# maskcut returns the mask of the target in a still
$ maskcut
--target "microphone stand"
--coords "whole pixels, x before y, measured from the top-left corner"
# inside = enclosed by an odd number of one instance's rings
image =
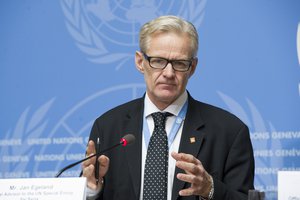
[[[123,142],[122,140],[120,143],[116,144],[113,146],[98,153],[94,154],[91,155],[83,159],[69,165],[68,165],[59,171],[55,176],[55,178],[58,178],[62,173],[68,169],[69,169],[83,162],[96,156],[98,156],[103,153],[112,149],[124,143]]]

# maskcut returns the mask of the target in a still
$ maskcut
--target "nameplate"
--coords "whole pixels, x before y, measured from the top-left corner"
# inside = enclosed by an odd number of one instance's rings
[[[300,171],[278,171],[278,200],[292,200],[300,199],[300,188],[299,190],[300,182]]]
[[[5,179],[0,179],[0,199],[3,200],[81,200],[86,199],[86,190],[85,192],[86,184],[86,178],[81,178],[43,178]]]

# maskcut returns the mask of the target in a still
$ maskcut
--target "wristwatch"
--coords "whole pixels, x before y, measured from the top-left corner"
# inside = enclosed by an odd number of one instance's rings
[[[212,200],[214,195],[214,182],[212,176],[210,176],[211,181],[212,185],[211,184],[211,189],[208,195],[208,200]]]
[[[211,188],[209,192],[208,197],[204,198],[205,197],[200,196],[201,198],[199,199],[204,200],[213,200],[214,192],[214,182],[212,176],[210,176],[211,186]]]

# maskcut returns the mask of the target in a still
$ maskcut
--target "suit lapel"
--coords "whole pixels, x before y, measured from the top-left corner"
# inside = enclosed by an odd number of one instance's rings
[[[132,179],[134,191],[136,195],[136,199],[139,199],[140,188],[141,182],[141,174],[142,140],[142,126],[143,120],[144,98],[142,98],[137,100],[139,101],[130,108],[126,116],[124,128],[126,132],[125,134],[129,133],[135,135],[136,139],[135,143],[125,148],[126,156],[130,174],[130,178]],[[200,111],[197,108],[195,100],[189,95],[188,101],[189,101],[187,114],[185,120],[179,148],[179,152],[190,154],[197,158],[202,144],[204,140],[204,134],[200,130],[204,123],[200,115]],[[176,167],[175,173],[172,194],[172,200],[177,200],[179,191],[184,187],[185,183],[180,181],[176,178],[176,174],[181,173],[185,173],[181,170]]]
[[[202,144],[204,140],[204,134],[201,133],[200,128],[205,125],[200,115],[200,113],[199,109],[197,110],[196,106],[196,102],[189,95],[188,102],[189,100],[188,109],[184,123],[181,139],[179,148],[179,152],[180,152],[193,155],[194,157],[198,157],[199,152]],[[174,180],[172,192],[172,200],[176,200],[178,198],[179,194],[178,194],[180,190],[184,187],[185,183],[185,182],[181,181],[176,178],[177,173],[184,173],[184,171],[178,168],[176,168],[174,176]]]
[[[136,199],[139,199],[140,186],[141,176],[141,167],[142,139],[142,130],[143,116],[143,112],[144,102],[142,97],[141,99],[139,99],[137,104],[134,105],[133,109],[130,109],[126,115],[125,126],[124,130],[128,133],[132,134],[134,135],[136,139],[134,143],[133,144],[126,147],[126,156],[130,174],[130,177],[133,183],[133,185],[134,191],[136,195]]]

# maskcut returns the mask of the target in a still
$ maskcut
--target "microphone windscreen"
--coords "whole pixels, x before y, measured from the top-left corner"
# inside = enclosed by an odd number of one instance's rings
[[[124,136],[123,139],[125,139],[127,141],[127,145],[130,144],[134,143],[135,139],[135,136],[132,134],[128,134]]]

